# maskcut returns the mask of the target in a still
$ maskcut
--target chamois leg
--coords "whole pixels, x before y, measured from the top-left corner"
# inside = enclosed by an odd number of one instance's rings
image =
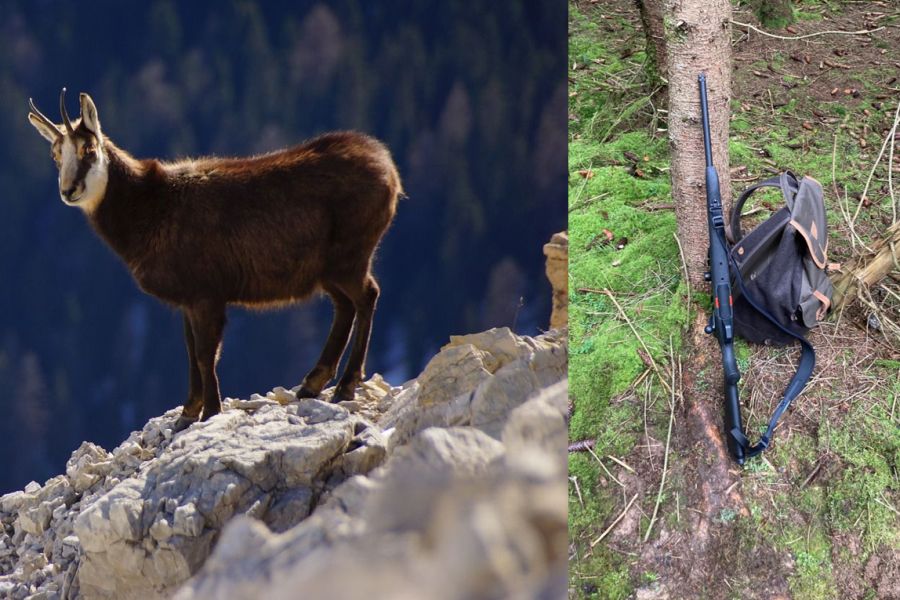
[[[335,393],[333,401],[337,402],[354,399],[355,387],[364,379],[364,368],[371,330],[373,316],[380,290],[376,281],[371,274],[367,274],[361,286],[354,289],[342,288],[353,301],[356,311],[356,325],[351,352],[346,365],[345,369]]]
[[[313,368],[304,378],[300,388],[297,393],[297,398],[312,398],[317,397],[323,388],[335,376],[340,359],[347,345],[355,315],[355,309],[353,303],[345,294],[335,287],[331,286],[324,286],[334,305],[334,317],[326,343],[316,364]]]
[[[195,345],[191,323],[186,311],[183,316],[186,345],[189,367],[189,385],[188,398],[184,405],[180,416],[173,427],[174,432],[179,432],[198,420],[203,406],[202,381],[196,358]]]
[[[192,307],[190,311],[190,317],[193,333],[197,363],[202,382],[203,412],[202,420],[207,420],[221,411],[221,404],[218,380],[215,369],[219,356],[225,323],[225,304],[205,304],[197,307]]]

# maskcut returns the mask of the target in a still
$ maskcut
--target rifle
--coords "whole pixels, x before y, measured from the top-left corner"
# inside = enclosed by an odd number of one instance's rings
[[[708,262],[708,271],[704,273],[705,280],[710,282],[713,308],[709,323],[705,328],[706,333],[715,335],[721,349],[724,374],[725,420],[724,425],[728,449],[739,465],[743,465],[745,458],[744,445],[740,442],[745,439],[741,419],[737,384],[741,377],[737,364],[734,349],[734,333],[733,304],[728,250],[725,242],[724,221],[717,170],[713,167],[707,99],[706,80],[704,73],[698,76],[699,85],[706,166],[705,175],[709,237]]]

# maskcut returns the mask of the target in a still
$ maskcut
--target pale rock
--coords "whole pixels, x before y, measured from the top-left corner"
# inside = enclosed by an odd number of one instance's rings
[[[278,386],[266,395],[280,404],[285,405],[296,400],[295,394],[281,386]]]
[[[472,345],[493,358],[485,362],[492,373],[504,365],[528,355],[530,350],[524,339],[517,336],[507,327],[501,328],[495,328],[479,333],[455,336],[450,336],[450,343],[443,347],[442,351],[458,346]]]
[[[395,388],[377,374],[359,385],[352,405],[332,405],[333,387],[316,399],[299,399],[282,387],[246,400],[225,400],[223,413],[174,435],[171,428],[181,411],[178,407],[152,419],[111,452],[86,442],[73,453],[63,475],[0,498],[0,584],[0,598],[163,599],[179,591],[179,598],[292,598],[302,589],[304,596],[421,598],[423,589],[436,600],[478,597],[559,597],[565,583],[565,427],[559,386],[547,387],[566,376],[566,333],[553,332],[533,338],[500,329],[451,339],[420,376]]]
[[[415,385],[396,394],[379,422],[385,429],[396,428],[389,442],[389,450],[406,442],[417,432],[432,426],[444,427],[474,425],[498,437],[505,415],[538,389],[564,378],[567,373],[567,355],[564,334],[552,332],[539,338],[515,335],[506,327],[467,336],[456,336],[429,363]]]
[[[16,491],[3,495],[0,499],[0,511],[7,513],[13,513],[19,510],[20,506],[28,500],[35,497],[33,495],[22,491]]]
[[[173,530],[176,535],[190,536],[193,537],[199,536],[202,532],[204,523],[204,518],[198,511],[194,503],[191,502],[183,506],[180,506],[175,510]]]
[[[47,503],[43,503],[38,506],[19,512],[19,517],[17,522],[19,527],[26,532],[35,535],[40,535],[48,527],[51,517],[51,511]]]
[[[175,533],[165,513],[159,513],[149,529],[149,533],[157,542],[163,542],[169,539]]]
[[[564,448],[566,431],[560,407],[565,405],[565,384],[538,393],[509,413],[499,440],[473,427],[426,428],[390,453],[386,462],[365,476],[352,476],[333,490],[305,521],[277,536],[260,524],[246,519],[235,520],[224,529],[219,546],[201,570],[176,596],[177,600],[265,598],[276,600],[294,598],[300,589],[305,597],[354,598],[372,596],[414,600],[426,596],[438,600],[473,598],[561,598],[565,594],[567,558],[566,485],[564,465],[559,466],[559,448]],[[511,449],[520,450],[534,440],[534,458],[559,468],[529,470],[513,466]]]
[[[229,408],[230,408],[248,411],[254,411],[264,407],[276,404],[276,402],[262,396],[261,398],[249,400],[233,400],[230,404]]]
[[[474,392],[471,402],[471,425],[480,429],[493,437],[498,438],[509,413],[541,388],[537,377],[531,370],[525,360],[518,360],[501,369],[491,378],[482,383]]]
[[[387,456],[387,440],[377,428],[373,426],[364,428],[359,434],[352,439],[347,452],[340,457],[339,463],[335,465],[335,470],[346,476],[365,474],[381,464]]]
[[[78,574],[81,592],[88,598],[163,598],[205,561],[219,529],[237,514],[247,512],[285,530],[307,515],[313,502],[312,486],[324,483],[354,437],[354,422],[342,408],[316,400],[306,400],[285,406],[267,399],[254,411],[228,410],[177,435],[154,459],[83,509],[73,525],[82,546],[82,559]],[[131,446],[119,448],[119,455],[134,455]]]
[[[456,344],[444,349],[429,362],[419,379],[420,387],[418,398],[420,405],[427,407],[446,403],[456,397],[467,394],[489,377],[499,364],[493,356],[470,344]]]
[[[22,558],[23,576],[27,579],[31,577],[31,575],[47,566],[47,559],[45,555],[41,553],[29,553]]]
[[[567,232],[559,232],[552,236],[550,242],[544,245],[544,253],[547,257],[545,271],[553,290],[553,300],[550,327],[554,329],[564,328],[568,326],[568,237]]]
[[[342,401],[336,404],[346,410],[352,414],[358,413],[362,407],[362,403],[358,401],[352,400]]]

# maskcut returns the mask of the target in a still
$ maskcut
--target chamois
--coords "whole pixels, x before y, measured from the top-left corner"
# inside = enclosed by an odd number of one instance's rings
[[[155,159],[136,160],[102,133],[96,106],[88,94],[80,94],[80,117],[72,123],[66,112],[64,87],[60,95],[61,126],[55,124],[30,103],[29,121],[49,143],[59,171],[59,190],[63,203],[82,209],[93,229],[126,264],[141,290],[182,311],[189,362],[189,394],[174,430],[180,431],[201,418],[208,419],[222,410],[216,371],[228,305],[262,308],[286,305],[324,291],[334,304],[333,323],[318,362],[303,379],[297,397],[316,397],[333,378],[356,323],[350,354],[333,401],[350,400],[361,381],[379,288],[371,270],[374,251],[392,220],[402,188],[398,172],[385,145],[356,131],[329,133],[292,148],[248,158],[205,158],[165,162]]]

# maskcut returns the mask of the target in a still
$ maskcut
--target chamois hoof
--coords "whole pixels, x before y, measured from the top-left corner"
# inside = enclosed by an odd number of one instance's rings
[[[304,385],[296,392],[296,396],[298,399],[311,398],[317,398],[320,393],[313,390]]]
[[[173,433],[177,433],[182,431],[188,428],[189,426],[198,421],[198,417],[188,417],[181,415],[177,420],[173,426]]]
[[[204,409],[202,417],[200,420],[204,423],[221,412],[221,409],[216,409],[212,411]]]
[[[349,386],[344,388],[340,387],[336,390],[331,400],[331,402],[336,404],[345,401],[353,401],[355,398],[355,386]]]

